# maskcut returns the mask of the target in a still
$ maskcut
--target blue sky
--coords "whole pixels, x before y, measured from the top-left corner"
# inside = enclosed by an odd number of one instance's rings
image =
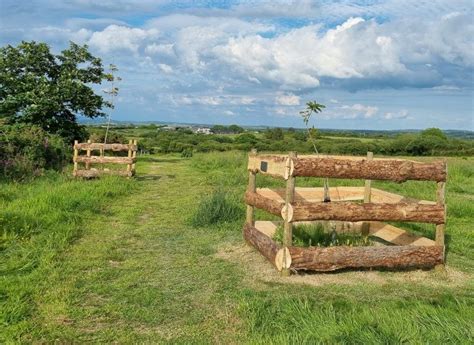
[[[57,52],[67,47],[69,40],[88,45],[93,53],[103,59],[104,64],[115,63],[120,71],[120,91],[112,118],[117,120],[166,121],[303,127],[299,114],[307,101],[315,100],[328,106],[314,123],[317,127],[349,129],[404,129],[433,127],[474,130],[474,6],[472,0],[418,1],[397,0],[379,1],[268,1],[66,0],[36,0],[26,1],[0,0],[0,44],[16,44],[22,40],[45,41]]]

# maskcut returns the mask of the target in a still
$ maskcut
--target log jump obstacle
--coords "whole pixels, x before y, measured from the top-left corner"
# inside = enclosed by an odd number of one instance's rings
[[[73,159],[74,165],[73,176],[78,177],[84,177],[88,178],[97,177],[103,175],[113,175],[131,177],[135,175],[135,168],[137,148],[137,140],[130,140],[128,144],[120,144],[114,143],[110,144],[98,143],[93,143],[89,140],[85,143],[80,143],[76,140],[74,143],[74,154]],[[99,169],[95,168],[91,168],[91,164],[126,164],[126,170],[118,170],[106,168]],[[117,152],[124,151],[128,151],[127,157],[115,156],[105,156],[104,151],[112,151]],[[84,169],[79,169],[79,163],[84,163]],[[94,151],[99,151],[99,155],[90,155]],[[86,155],[80,155],[80,151],[86,151]]]
[[[374,158],[370,151],[366,157],[334,156],[299,156],[292,151],[287,155],[266,154],[260,155],[254,150],[250,153],[248,162],[249,182],[245,197],[247,207],[246,222],[243,229],[243,235],[246,242],[254,247],[276,267],[284,276],[289,275],[291,271],[307,270],[324,272],[347,268],[388,268],[392,269],[413,268],[430,268],[444,263],[444,234],[446,217],[445,198],[445,184],[447,176],[446,162],[442,161],[427,163],[401,159]],[[292,244],[292,225],[308,222],[325,225],[329,224],[337,231],[348,229],[353,232],[368,236],[386,245],[368,246],[297,247]],[[384,180],[402,182],[410,180],[423,181],[433,181],[437,183],[437,201],[417,200],[371,187],[370,180]],[[296,177],[342,178],[347,179],[365,179],[365,187],[330,187],[330,202],[324,202],[324,188],[303,188],[295,187]],[[383,221],[418,222],[436,224],[435,240],[411,234]],[[281,217],[283,221],[283,235],[282,246],[272,239],[280,222],[262,221],[255,221],[254,208],[262,209],[271,214]],[[266,175],[286,180],[286,189],[256,188],[256,174]]]

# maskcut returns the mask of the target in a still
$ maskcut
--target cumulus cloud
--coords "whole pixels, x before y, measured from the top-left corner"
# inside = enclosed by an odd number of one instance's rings
[[[282,95],[278,95],[275,99],[275,102],[280,105],[292,106],[296,105],[300,105],[300,97],[296,95],[292,94],[280,94]]]
[[[348,105],[344,105],[339,108],[340,109],[345,111],[348,115],[350,117],[356,118],[361,116],[365,118],[370,118],[374,116],[378,111],[378,107],[372,106],[368,106],[360,104],[354,104],[350,106]]]
[[[397,112],[386,112],[384,115],[384,119],[390,120],[393,119],[407,119],[409,118],[409,114],[407,110],[405,109],[403,109]]]
[[[173,96],[173,103],[180,105],[197,105],[195,104],[204,105],[213,105],[211,106],[220,105],[250,105],[255,103],[256,99],[250,96],[226,95],[195,95],[197,96],[189,95],[184,95],[180,96]]]
[[[102,52],[108,52],[116,50],[128,50],[132,52],[137,53],[142,43],[148,40],[158,38],[159,32],[157,29],[152,29],[146,30],[138,28],[130,28],[125,26],[111,25],[101,31],[94,32],[88,42],[92,47]]]
[[[173,72],[173,68],[170,66],[166,64],[158,64],[158,66],[161,70],[162,71],[167,74],[169,74]]]

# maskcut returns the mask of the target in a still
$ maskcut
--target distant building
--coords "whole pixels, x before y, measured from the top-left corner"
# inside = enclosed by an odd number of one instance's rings
[[[177,127],[173,126],[167,126],[169,125],[158,128],[158,130],[169,131],[176,131]]]
[[[199,134],[204,134],[208,135],[212,134],[212,132],[210,128],[204,127],[201,127],[194,129],[194,133]]]

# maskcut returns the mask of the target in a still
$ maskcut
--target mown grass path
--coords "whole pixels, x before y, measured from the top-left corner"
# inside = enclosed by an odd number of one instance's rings
[[[207,228],[192,228],[187,220],[202,196],[212,192],[211,184],[221,178],[217,186],[239,194],[245,188],[245,174],[242,169],[213,177],[204,169],[199,169],[199,162],[169,157],[150,157],[139,161],[137,189],[107,206],[107,212],[90,217],[85,223],[83,234],[58,260],[45,279],[48,287],[34,298],[38,308],[33,317],[34,329],[20,337],[22,341],[45,342],[107,342],[130,343],[144,342],[207,343],[386,343],[410,342],[415,343],[473,343],[473,293],[471,275],[450,268],[447,273],[418,271],[412,272],[348,272],[287,278],[280,278],[264,260],[242,244],[240,233],[242,220],[238,218],[235,223]],[[237,188],[232,187],[232,179],[244,183]]]

